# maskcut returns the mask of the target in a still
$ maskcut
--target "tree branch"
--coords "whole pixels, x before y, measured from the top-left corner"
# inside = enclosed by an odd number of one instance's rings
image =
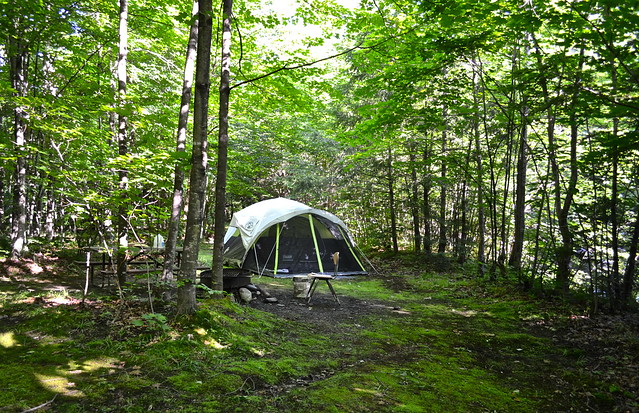
[[[230,90],[243,85],[254,82],[273,75],[282,71],[289,70],[293,70],[314,65],[321,62],[345,55],[359,49],[363,50],[368,49],[372,49],[398,36],[392,36],[370,46],[362,46],[366,39],[363,40],[358,44],[346,50],[314,61],[298,64],[294,66],[284,66],[254,78],[245,80],[235,84],[230,87]]]
[[[23,411],[22,413],[25,413],[34,412],[38,410],[48,406],[49,405],[56,399],[57,395],[56,393],[52,399],[42,404],[29,409]]]

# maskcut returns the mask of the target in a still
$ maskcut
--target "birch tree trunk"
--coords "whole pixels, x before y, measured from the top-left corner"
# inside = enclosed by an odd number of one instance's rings
[[[176,152],[181,153],[185,151],[186,143],[186,133],[192,93],[192,87],[197,47],[198,25],[198,3],[194,0],[192,12],[192,20],[184,70],[182,92],[178,123]],[[183,194],[184,190],[183,186],[185,173],[179,160],[175,165],[174,180],[174,188],[172,205],[167,237],[165,245],[165,257],[162,278],[165,281],[170,282],[174,279],[173,269],[175,262],[176,250],[180,219],[183,207]]]
[[[118,153],[121,157],[128,153],[127,118],[124,113],[124,108],[126,104],[127,82],[128,27],[128,0],[120,0],[119,21],[119,50],[117,64],[117,95],[119,111],[118,116],[117,141],[118,145]],[[125,202],[126,194],[128,187],[128,172],[124,167],[118,171],[119,189],[121,198],[118,206],[117,227],[118,249],[116,253],[117,273],[118,284],[121,286],[126,282],[126,260],[127,256],[126,247],[128,247],[127,203]]]

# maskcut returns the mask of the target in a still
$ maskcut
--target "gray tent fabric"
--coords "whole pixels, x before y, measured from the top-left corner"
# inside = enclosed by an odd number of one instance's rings
[[[254,273],[282,277],[290,277],[301,274],[318,273],[344,275],[353,275],[368,274],[362,263],[362,257],[343,221],[331,213],[310,207],[296,201],[284,198],[277,198],[259,202],[237,212],[233,216],[225,237],[224,252],[225,265],[235,266]],[[336,267],[333,258],[335,253],[339,253],[339,261]]]

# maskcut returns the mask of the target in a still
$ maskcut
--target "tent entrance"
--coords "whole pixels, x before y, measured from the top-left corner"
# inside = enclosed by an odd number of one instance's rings
[[[338,225],[312,214],[307,214],[294,217],[285,222],[276,224],[265,230],[251,247],[245,258],[243,266],[259,274],[265,274],[277,276],[289,276],[295,274],[307,274],[312,272],[327,273],[333,273],[334,265],[332,258],[333,253],[340,252],[340,258],[339,269],[341,273],[361,273],[365,271]]]

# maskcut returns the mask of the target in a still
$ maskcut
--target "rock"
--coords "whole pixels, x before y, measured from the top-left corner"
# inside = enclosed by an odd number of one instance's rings
[[[271,295],[267,290],[266,290],[260,287],[260,290],[263,296],[267,298],[272,296]]]
[[[267,303],[277,303],[278,301],[278,299],[274,297],[268,297],[263,300]]]
[[[245,288],[240,288],[238,292],[241,300],[242,302],[247,303],[251,302],[253,297],[251,292],[249,289]]]

